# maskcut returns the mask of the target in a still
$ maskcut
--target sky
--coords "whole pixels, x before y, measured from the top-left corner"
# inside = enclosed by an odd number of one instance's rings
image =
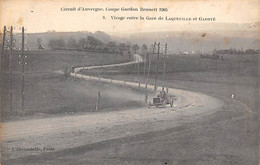
[[[101,1],[87,0],[5,0],[1,0],[0,20],[1,30],[4,25],[9,26],[15,26],[17,31],[23,25],[28,33],[32,33],[45,32],[49,30],[54,30],[58,32],[73,31],[90,31],[88,32],[102,31],[110,33],[114,33],[123,34],[141,32],[166,31],[180,31],[184,29],[192,31],[201,29],[218,30],[219,26],[215,26],[213,24],[228,23],[242,24],[246,23],[253,24],[260,21],[260,0],[176,0],[165,0],[161,1],[151,0],[105,0]],[[167,8],[168,11],[164,12],[152,11],[148,12],[134,11],[106,11],[106,8],[131,8],[129,7],[141,9],[139,7],[148,8]],[[95,12],[93,11],[77,11],[78,7],[91,8],[103,8],[104,11]],[[187,18],[191,18],[191,21],[179,21],[165,20],[166,17],[171,18],[176,17]],[[206,18],[216,18],[212,21],[200,21],[192,20],[199,17]],[[146,17],[154,17],[158,18],[160,15],[164,20],[147,20]],[[124,17],[124,20],[115,20],[111,19],[111,16]],[[76,11],[62,11],[62,8],[74,8],[75,7]],[[138,20],[127,20],[127,17],[137,17]],[[144,20],[140,20],[140,16],[144,17]],[[211,23],[213,26],[206,26]]]

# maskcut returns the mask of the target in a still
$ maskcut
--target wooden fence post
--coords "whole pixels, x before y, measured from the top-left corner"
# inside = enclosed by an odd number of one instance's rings
[[[145,98],[145,103],[147,106],[148,98],[148,91],[146,89]]]
[[[100,95],[100,91],[98,91],[96,105],[96,111],[100,110],[99,109],[100,104],[100,100],[101,96]]]

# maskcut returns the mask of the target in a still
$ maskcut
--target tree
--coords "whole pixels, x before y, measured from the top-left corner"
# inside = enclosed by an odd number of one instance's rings
[[[147,53],[148,48],[146,44],[143,44],[141,49],[143,54]]]
[[[126,48],[128,52],[130,52],[131,46],[130,45],[126,45]]]
[[[81,48],[81,49],[85,49],[85,44],[86,46],[87,42],[86,38],[82,38],[79,40],[79,44]]]
[[[125,43],[119,43],[119,49],[122,55],[123,53],[124,52],[128,49],[127,48]]]
[[[72,48],[77,48],[77,43],[75,39],[71,38],[70,37],[67,43],[67,47],[71,49]]]
[[[124,43],[119,43],[119,49],[122,50],[126,50],[126,44]]]
[[[50,40],[48,44],[48,46],[52,49],[62,48],[63,47],[64,48],[66,44],[65,45],[65,41],[62,39],[55,39],[57,40],[54,39],[52,40]]]
[[[126,49],[128,54],[130,54],[130,51],[132,43],[128,41],[126,43]]]
[[[152,53],[153,53],[154,45],[152,43],[149,47],[149,52]]]
[[[106,44],[106,45],[111,48],[115,48],[116,47],[116,43],[111,41]]]
[[[133,52],[136,54],[140,48],[137,44],[134,44],[132,47]]]
[[[89,45],[90,43],[91,49],[92,47],[96,48],[96,46],[102,46],[103,44],[103,42],[99,40],[92,36],[88,36],[87,38]]]
[[[257,54],[256,50],[252,49],[248,49],[244,52],[247,54]]]

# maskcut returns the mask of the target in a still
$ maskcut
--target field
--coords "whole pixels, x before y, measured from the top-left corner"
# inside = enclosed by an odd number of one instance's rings
[[[190,56],[184,55],[169,55],[168,57],[162,58],[159,63],[158,76],[158,82],[161,86],[163,83],[163,64],[165,59],[166,66],[165,73],[166,71],[165,77],[167,86],[173,87],[206,93],[215,97],[223,98],[223,96],[230,98],[231,94],[235,93],[237,98],[246,104],[249,101],[254,110],[256,111],[257,97],[258,82],[260,74],[259,72],[259,55],[224,55],[224,61],[201,58],[197,55]],[[125,66],[118,68],[114,68],[102,72],[102,76],[117,79],[138,81],[137,65],[131,65],[129,66]],[[151,70],[149,79],[149,83],[154,84],[155,82],[155,77],[156,63],[153,59],[151,66]],[[140,81],[145,83],[146,79],[144,75],[144,64],[140,64]],[[95,71],[91,72],[89,71],[84,74],[98,75],[100,71]]]
[[[119,98],[116,93],[119,89],[115,86],[110,86],[106,84],[100,84],[98,85],[94,82],[83,82],[79,80],[71,78],[67,78],[63,75],[60,75],[54,72],[77,65],[93,65],[117,63],[127,61],[129,57],[118,55],[99,53],[75,51],[30,51],[26,53],[27,57],[26,59],[27,65],[25,65],[25,90],[24,111],[21,111],[21,66],[19,63],[19,55],[16,51],[13,57],[13,90],[12,97],[13,101],[12,106],[12,111],[9,110],[8,79],[5,80],[5,90],[2,98],[4,103],[2,106],[2,121],[6,121],[39,117],[48,117],[55,114],[59,115],[62,114],[69,114],[77,112],[88,112],[95,110],[96,100],[98,90],[105,91],[101,93],[102,99],[102,104],[98,109],[102,111],[111,109],[115,110],[119,108],[142,106],[142,103],[137,99],[129,99],[125,97]],[[139,96],[140,92],[130,88],[128,89],[121,89],[127,91],[132,98],[138,98],[144,96]]]
[[[216,111],[212,114],[195,122],[190,123],[188,118],[183,117],[183,127],[178,130],[164,130],[160,132],[151,133],[149,137],[155,136],[155,138],[137,141],[133,140],[129,142],[116,144],[109,148],[105,148],[94,154],[105,156],[105,153],[109,152],[109,160],[110,164],[116,162],[122,164],[151,164],[155,161],[158,161],[153,164],[239,164],[249,164],[256,165],[258,161],[258,141],[259,137],[258,132],[259,92],[259,55],[225,55],[223,60],[214,60],[201,58],[195,55],[193,56],[169,55],[166,59],[166,82],[167,86],[176,88],[189,90],[204,93],[224,101],[224,106]],[[116,79],[131,80],[138,81],[137,66],[126,66],[117,71],[113,69],[103,76],[110,77]],[[159,84],[163,84],[163,60],[159,64]],[[150,83],[154,83],[156,63],[153,61],[151,69]],[[84,159],[93,162],[99,161],[96,159]],[[141,81],[146,82],[141,72]],[[84,157],[93,154],[90,150]],[[142,139],[146,135],[141,135],[136,137]],[[143,65],[140,65],[140,71],[143,72]],[[230,98],[234,93],[234,99]],[[100,162],[105,161],[101,158]],[[79,158],[83,158],[79,154]]]

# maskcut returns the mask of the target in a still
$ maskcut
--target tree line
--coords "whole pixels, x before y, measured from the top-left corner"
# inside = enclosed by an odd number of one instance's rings
[[[70,38],[66,40],[62,39],[55,39],[49,40],[49,41],[48,45],[50,49],[57,49],[76,50],[95,51],[95,52],[112,53],[127,54],[134,53],[142,53],[144,54],[148,52],[148,48],[146,44],[142,44],[142,47],[137,44],[132,44],[128,42],[126,43],[117,43],[113,41],[110,41],[105,43],[102,41],[92,36],[87,36],[87,37],[77,40],[73,38]]]
[[[243,49],[239,50],[235,49],[224,49],[216,50],[216,48],[213,52],[213,53],[218,54],[255,54],[259,53],[259,50],[252,49],[248,49],[244,50]]]

